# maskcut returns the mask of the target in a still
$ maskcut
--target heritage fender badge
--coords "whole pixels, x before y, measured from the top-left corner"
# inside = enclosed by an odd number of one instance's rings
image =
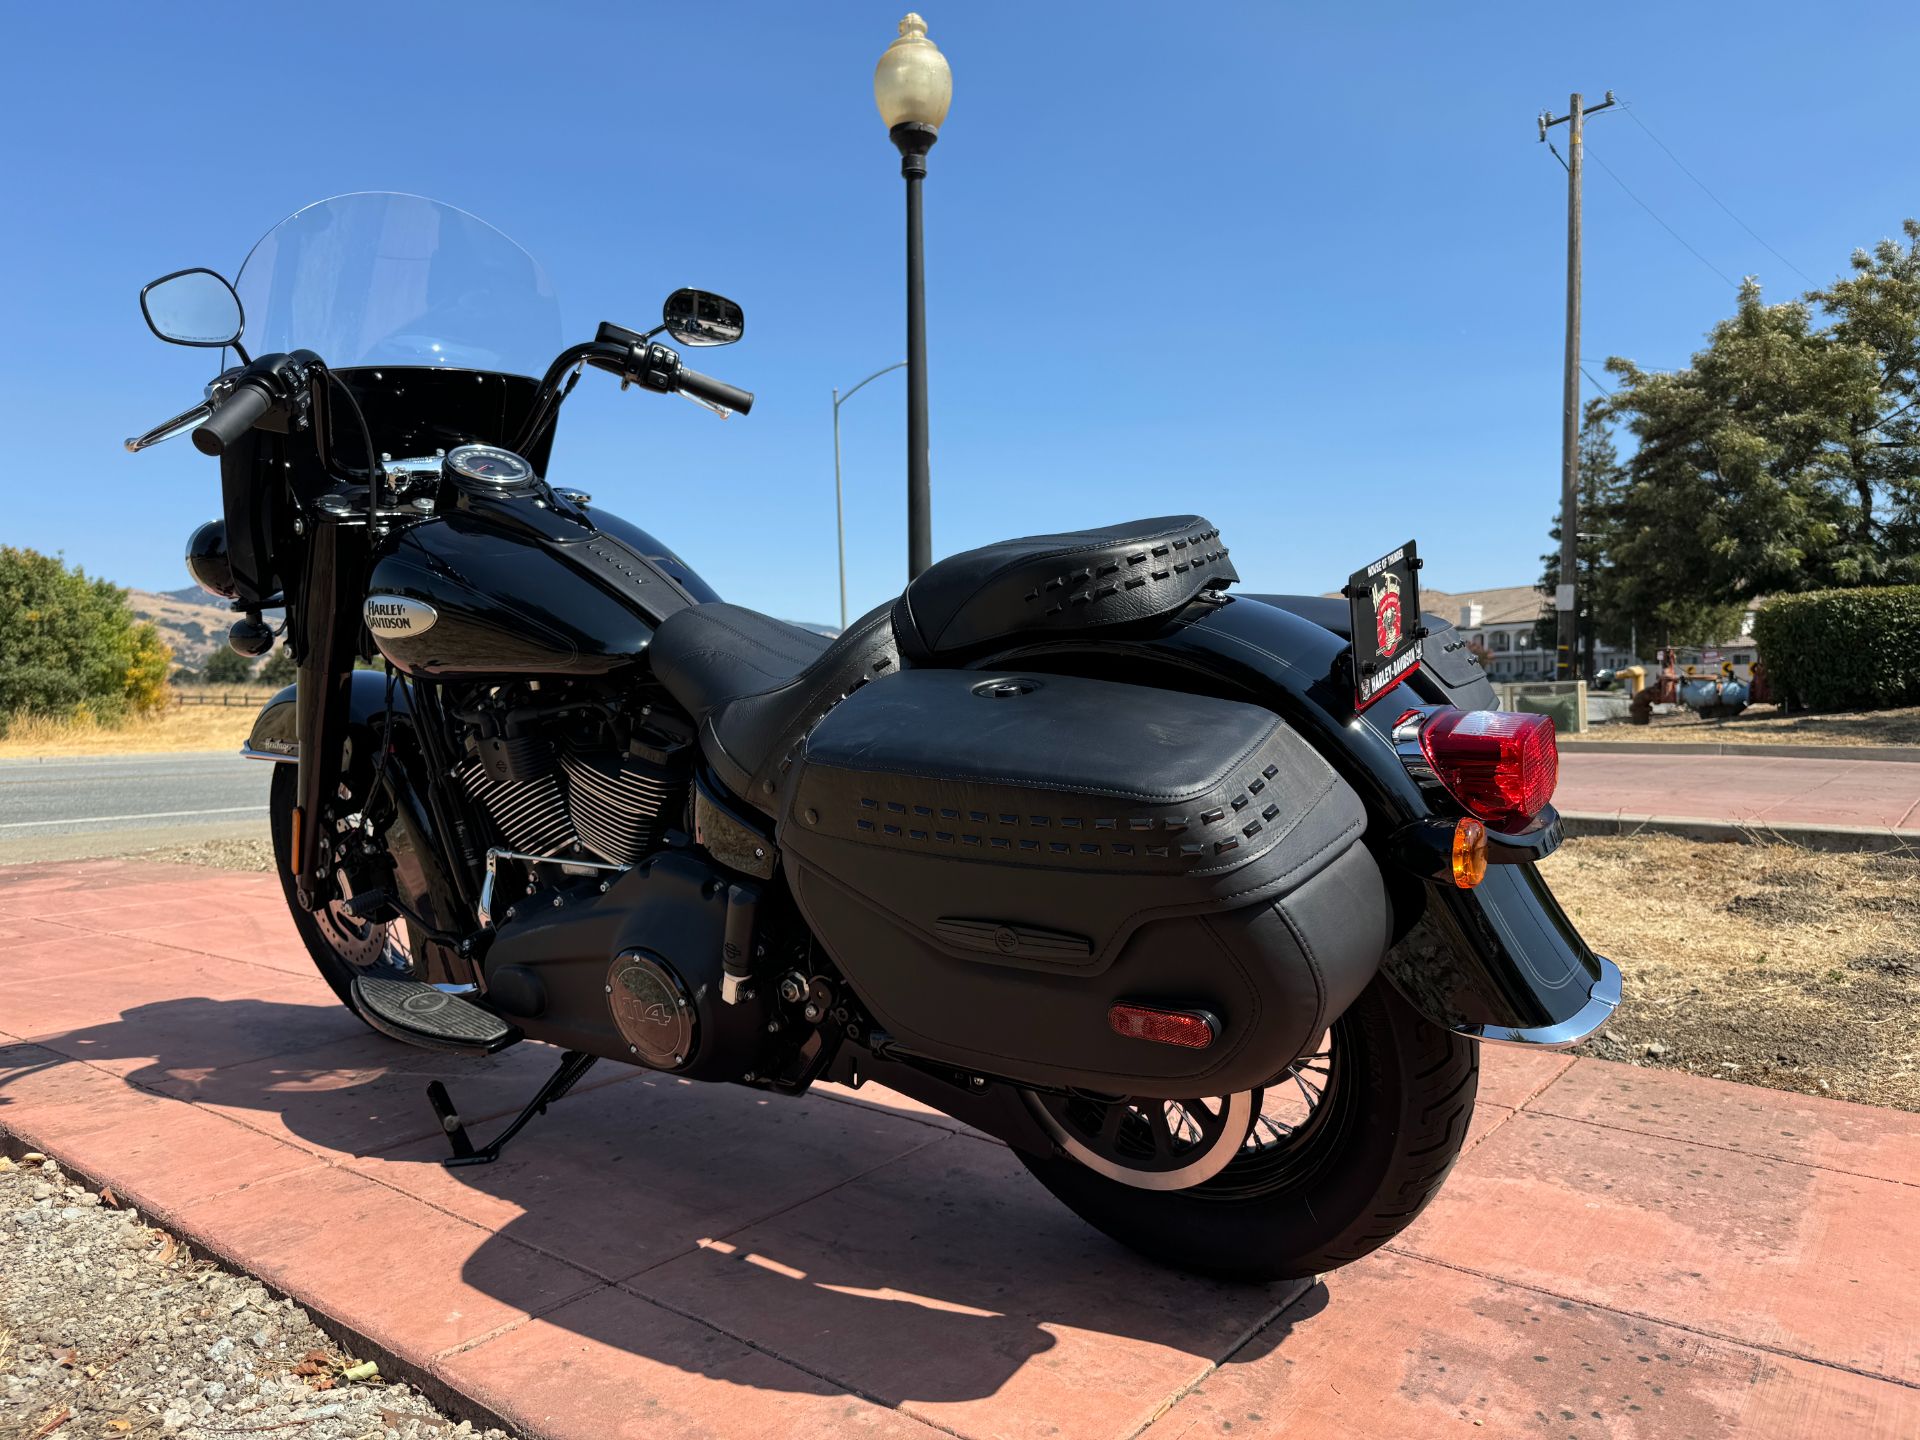
[[[432,628],[439,618],[434,607],[424,602],[401,596],[376,594],[368,597],[363,604],[363,619],[368,629],[377,637],[403,637],[421,634]]]
[[[1351,575],[1343,592],[1349,600],[1357,711],[1365,708],[1419,666],[1425,629],[1421,622],[1418,573],[1421,563],[1411,541]]]

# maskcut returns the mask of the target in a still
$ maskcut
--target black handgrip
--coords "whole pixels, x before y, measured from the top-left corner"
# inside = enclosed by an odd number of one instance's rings
[[[676,390],[702,400],[722,406],[741,414],[749,413],[754,400],[753,394],[715,378],[683,367],[676,372],[674,383]]]
[[[274,406],[274,398],[264,385],[254,381],[242,381],[232,393],[224,399],[208,420],[192,432],[193,444],[204,454],[217,457],[231,444],[249,431]]]

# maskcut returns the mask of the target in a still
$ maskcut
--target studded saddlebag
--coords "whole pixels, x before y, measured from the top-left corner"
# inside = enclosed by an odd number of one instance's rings
[[[870,683],[839,704],[812,733],[786,796],[778,835],[793,889],[813,930],[877,1021],[899,1046],[935,1060],[1032,1083],[1172,1098],[1230,1093],[1262,1084],[1291,1064],[1368,983],[1387,945],[1389,916],[1380,874],[1360,840],[1366,821],[1359,799],[1312,748],[1268,710],[1238,702],[1079,678],[913,669]],[[1217,1033],[1205,1048],[1181,1048],[1117,1033],[1108,1012],[1119,1001],[1206,1015]]]

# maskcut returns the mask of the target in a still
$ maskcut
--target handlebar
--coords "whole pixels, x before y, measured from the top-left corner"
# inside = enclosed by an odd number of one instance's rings
[[[754,394],[720,380],[682,366],[674,375],[674,388],[680,392],[707,403],[721,406],[743,415],[750,411],[755,399]]]
[[[193,443],[202,454],[217,457],[230,445],[247,433],[275,405],[275,399],[264,383],[250,379],[241,381],[204,422],[192,432]]]

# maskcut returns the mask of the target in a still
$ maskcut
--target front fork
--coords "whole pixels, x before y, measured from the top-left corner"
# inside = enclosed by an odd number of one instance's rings
[[[297,897],[310,910],[333,898],[334,837],[323,821],[328,801],[339,785],[350,686],[360,620],[357,599],[366,558],[364,542],[348,536],[346,526],[310,519],[298,600],[289,610],[289,640],[299,668],[295,707],[299,751],[290,861]]]

